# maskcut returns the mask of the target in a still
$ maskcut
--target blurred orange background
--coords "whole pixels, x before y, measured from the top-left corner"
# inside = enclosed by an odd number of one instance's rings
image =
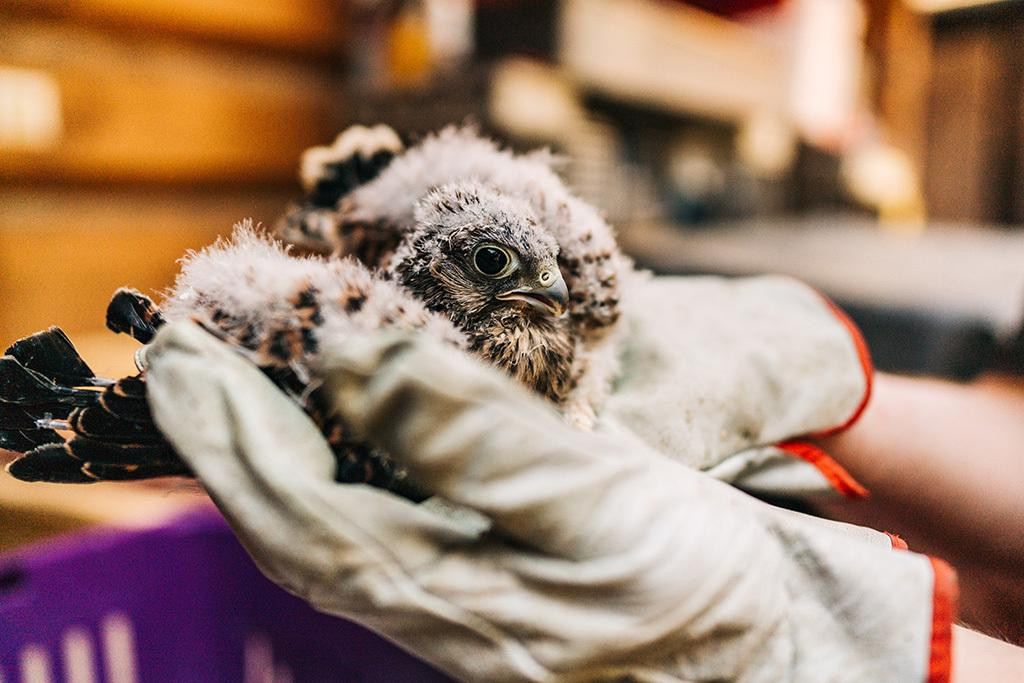
[[[412,137],[467,118],[518,149],[545,145],[566,156],[565,177],[578,192],[606,212],[637,262],[660,272],[745,274],[772,271],[798,275],[842,301],[863,328],[881,369],[964,378],[982,369],[993,341],[1019,326],[1024,303],[1024,19],[1022,3],[943,0],[738,0],[732,2],[648,0],[4,0],[0,5],[0,343],[53,325],[63,326],[101,376],[129,373],[135,342],[103,329],[104,308],[115,288],[128,284],[152,295],[171,283],[184,250],[205,245],[246,217],[270,226],[300,192],[296,170],[303,149],[328,142],[348,124],[386,122]],[[0,500],[71,502],[93,494],[46,487],[16,490],[1,476]],[[125,516],[113,499],[115,487],[103,487],[110,520]],[[21,527],[49,530],[39,517]],[[103,510],[89,501],[74,512]]]
[[[271,223],[296,193],[295,168],[301,150],[330,138],[343,122],[343,100],[336,87],[345,24],[338,4],[327,0],[89,0],[78,1],[10,0],[0,5],[0,339],[11,340],[54,324],[64,327],[100,363],[122,367],[124,346],[107,333],[94,341],[90,334],[102,329],[105,304],[116,287],[127,284],[151,293],[170,284],[183,251],[206,244],[244,217]]]
[[[421,132],[470,117],[519,147],[546,143],[569,157],[569,181],[617,222],[626,245],[640,257],[664,255],[666,244],[651,224],[709,227],[734,219],[791,220],[818,214],[868,217],[913,234],[928,220],[971,226],[1024,223],[1023,20],[1019,3],[936,0],[676,2],[669,0],[510,0],[475,3],[468,0],[260,0],[6,0],[0,10],[0,339],[8,341],[55,323],[67,329],[102,373],[123,367],[126,343],[101,333],[104,305],[115,287],[128,284],[152,294],[170,283],[183,250],[207,243],[245,217],[271,225],[298,191],[295,169],[302,149],[329,141],[347,123],[387,121],[403,132]],[[736,264],[715,259],[659,265],[667,269],[730,270]],[[1003,252],[1003,242],[987,240],[979,251]],[[753,268],[785,270],[787,264],[754,262]],[[1001,267],[987,261],[976,267],[983,273]],[[722,253],[716,237],[707,250]]]

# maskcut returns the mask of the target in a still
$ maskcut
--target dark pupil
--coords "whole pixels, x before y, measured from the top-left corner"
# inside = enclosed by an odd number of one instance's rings
[[[477,251],[475,257],[475,262],[478,269],[486,275],[496,275],[502,271],[508,264],[509,260],[507,254],[499,249],[491,247],[484,247]]]

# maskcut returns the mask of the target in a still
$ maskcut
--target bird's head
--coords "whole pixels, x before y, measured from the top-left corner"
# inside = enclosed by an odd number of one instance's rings
[[[569,301],[569,293],[557,262],[559,249],[556,240],[540,226],[528,203],[474,181],[463,181],[439,187],[421,200],[416,213],[416,226],[396,253],[393,267],[403,283],[435,310],[442,310],[459,322],[466,323],[492,315],[558,319],[565,314]]]

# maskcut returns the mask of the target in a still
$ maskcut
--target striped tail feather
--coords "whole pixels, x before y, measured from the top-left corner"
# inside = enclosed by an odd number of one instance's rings
[[[145,385],[142,376],[126,377],[116,381],[97,378],[60,328],[51,328],[14,343],[0,359],[0,447],[23,454],[6,468],[11,475],[22,480],[67,483],[86,483],[107,479],[118,480],[187,475],[188,470],[153,424],[145,397]],[[131,325],[146,325],[147,319],[136,314]],[[125,330],[139,338],[130,326]],[[70,433],[66,439],[59,432]]]
[[[61,428],[71,431],[80,436],[107,441],[112,443],[131,444],[154,444],[162,442],[162,437],[154,428],[151,419],[139,420],[141,411],[134,407],[129,410],[127,416],[124,411],[115,412],[104,406],[75,407],[65,421],[66,425],[55,422],[51,423],[55,428]],[[125,404],[119,404],[116,408],[121,408]]]
[[[22,454],[6,467],[13,477],[26,481],[61,483],[89,483],[105,480],[126,480],[193,475],[155,426],[148,407],[144,374],[113,380],[96,377],[60,328],[51,328],[16,342],[0,360],[0,448]],[[323,431],[338,460],[337,482],[364,483],[384,488],[418,502],[426,497],[387,457],[364,443],[352,441],[338,418],[324,410],[329,403],[289,368],[268,363],[259,367],[283,390],[297,400]],[[132,290],[119,290],[108,309],[107,324],[110,329],[128,334],[137,339],[151,339],[164,320],[151,300]],[[243,347],[220,329],[203,326],[227,342]]]
[[[74,437],[66,442],[44,445],[27,452],[7,466],[8,472],[17,479],[33,482],[68,483],[92,483],[105,480],[134,480],[170,476],[186,476],[190,474],[183,462],[172,453],[163,458],[163,451],[149,447],[116,449],[100,442],[87,446],[83,445],[89,440],[83,437]]]

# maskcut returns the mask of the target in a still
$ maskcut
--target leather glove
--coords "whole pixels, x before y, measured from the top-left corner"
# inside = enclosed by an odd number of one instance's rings
[[[732,279],[716,277],[639,277],[631,278],[623,292],[620,375],[600,415],[601,428],[613,432],[630,432],[660,453],[748,490],[777,495],[804,495],[834,488],[844,494],[858,496],[867,493],[836,463],[810,443],[810,439],[845,428],[854,422],[868,402],[873,371],[867,349],[854,324],[826,298],[800,281],[778,276]]]
[[[349,426],[400,461],[415,479],[445,501],[416,505],[379,489],[333,482],[334,458],[310,419],[247,361],[193,325],[177,322],[162,330],[149,352],[148,393],[156,423],[201,480],[263,572],[321,610],[362,622],[459,679],[492,681],[693,680],[781,681],[940,681],[950,636],[952,576],[926,557],[892,550],[886,537],[866,530],[842,531],[839,526],[769,507],[724,484],[631,442],[568,428],[547,404],[476,361],[424,338],[356,337],[324,355],[325,388]]]

